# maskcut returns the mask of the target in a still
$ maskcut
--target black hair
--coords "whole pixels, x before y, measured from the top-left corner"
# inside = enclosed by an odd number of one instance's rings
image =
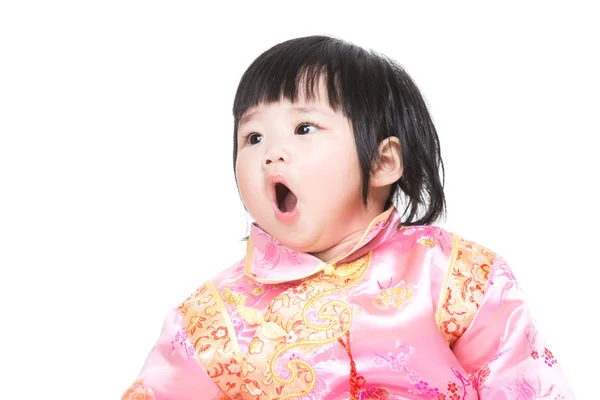
[[[284,98],[292,102],[296,101],[300,93],[304,93],[308,101],[316,98],[321,78],[326,83],[329,105],[333,110],[340,111],[350,120],[354,134],[362,177],[362,192],[363,202],[366,208],[370,177],[374,163],[379,160],[378,145],[388,137],[397,137],[401,145],[403,168],[402,177],[392,185],[385,207],[398,206],[400,194],[406,202],[403,214],[402,225],[427,225],[432,223],[447,211],[443,188],[444,169],[437,132],[425,102],[415,83],[401,65],[384,55],[330,36],[308,36],[293,39],[277,44],[260,55],[247,69],[240,80],[233,104],[234,126],[234,140],[233,153],[234,173],[237,156],[237,131],[240,120],[247,110],[262,103],[277,102]]]

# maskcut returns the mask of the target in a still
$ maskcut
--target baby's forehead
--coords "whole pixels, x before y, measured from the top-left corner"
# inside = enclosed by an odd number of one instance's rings
[[[258,109],[277,108],[289,110],[304,111],[327,110],[331,110],[331,106],[327,98],[316,98],[310,99],[304,98],[300,98],[293,100],[282,98],[281,100],[262,102],[253,107],[249,108],[248,111],[253,111]]]
[[[308,98],[303,96],[293,101],[286,98],[282,98],[276,101],[269,101],[261,102],[254,106],[247,109],[241,117],[240,122],[241,123],[249,119],[253,116],[261,113],[274,112],[289,114],[301,114],[318,113],[327,116],[334,116],[337,112],[332,107],[326,95],[313,98]]]
[[[289,115],[291,119],[296,116],[320,114],[325,118],[329,117],[336,118],[345,117],[343,110],[343,100],[339,93],[330,93],[328,89],[328,81],[325,74],[314,75],[310,76],[305,73],[297,76],[292,88],[288,87],[290,82],[282,83],[279,88],[273,87],[263,90],[256,88],[260,94],[251,101],[247,109],[243,110],[239,118],[238,126],[266,114]]]

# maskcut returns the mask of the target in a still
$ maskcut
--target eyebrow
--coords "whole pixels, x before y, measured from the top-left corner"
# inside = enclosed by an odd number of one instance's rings
[[[255,115],[259,112],[258,111],[254,111],[244,115],[240,120],[238,124],[238,126],[243,125],[243,124],[252,120],[254,116]]]
[[[334,116],[329,112],[320,108],[310,107],[295,106],[290,108],[290,109],[298,112],[303,114],[314,113],[318,113],[324,115],[328,117]],[[255,115],[259,113],[259,111],[253,111],[244,115],[240,120],[237,126],[239,126],[252,120]]]

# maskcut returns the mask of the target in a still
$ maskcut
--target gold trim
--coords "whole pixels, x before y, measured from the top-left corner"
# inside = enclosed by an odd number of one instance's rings
[[[441,313],[442,313],[443,303],[446,293],[446,288],[448,287],[451,276],[453,272],[460,243],[460,237],[456,233],[452,233],[452,249],[450,257],[450,261],[444,280],[443,284],[441,288],[436,309],[435,316],[436,322],[438,326],[440,325]]]
[[[244,272],[247,276],[255,278],[252,274],[253,256],[253,246],[251,237],[248,237],[247,242],[246,251],[246,255],[244,267]]]
[[[217,306],[220,310],[223,317],[224,322],[230,333],[231,342],[232,348],[232,354],[234,354],[234,359],[241,363],[242,354],[237,337],[235,333],[235,329],[232,323],[231,318],[227,309],[220,295],[217,290],[215,285],[210,281],[206,281],[205,285],[209,292],[213,297]]]
[[[316,269],[309,273],[305,275],[299,276],[295,276],[290,279],[266,279],[255,276],[250,272],[250,273],[245,274],[257,282],[265,284],[275,284],[292,281],[301,280],[308,278],[324,270],[325,263],[321,263]]]

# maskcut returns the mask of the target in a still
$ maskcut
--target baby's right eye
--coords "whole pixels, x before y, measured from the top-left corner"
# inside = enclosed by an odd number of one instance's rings
[[[251,134],[247,136],[247,143],[251,144],[249,145],[254,145],[259,143],[262,141],[263,137],[261,134],[255,133],[251,133]]]

